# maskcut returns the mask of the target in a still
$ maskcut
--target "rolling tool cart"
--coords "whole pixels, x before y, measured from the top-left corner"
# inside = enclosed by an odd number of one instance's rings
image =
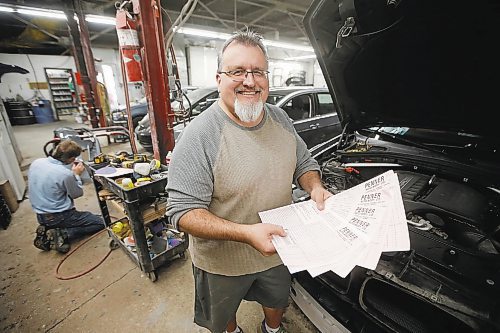
[[[112,173],[103,172],[104,168],[126,172],[125,168],[113,168],[107,162],[89,164],[90,174],[93,180],[100,207],[110,238],[110,248],[122,248],[128,255],[148,277],[152,282],[157,280],[156,268],[175,258],[185,258],[185,254],[188,244],[188,236],[168,226],[164,217],[166,210],[166,198],[165,187],[167,183],[167,167],[156,161],[157,165],[156,173],[148,177],[140,177],[135,172],[116,176]],[[112,221],[109,213],[108,204],[113,204],[123,209],[127,217],[116,221]]]

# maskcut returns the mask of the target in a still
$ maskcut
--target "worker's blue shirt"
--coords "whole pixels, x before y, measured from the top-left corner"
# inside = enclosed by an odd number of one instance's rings
[[[83,195],[82,183],[80,177],[75,175],[68,167],[61,162],[51,157],[36,159],[30,166],[28,174],[28,185],[29,197],[33,210],[37,213],[54,213],[68,210],[74,207],[73,199],[77,198]]]

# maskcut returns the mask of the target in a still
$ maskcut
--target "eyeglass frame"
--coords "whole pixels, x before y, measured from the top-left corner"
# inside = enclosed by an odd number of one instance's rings
[[[223,71],[219,71],[216,73],[220,74],[224,74],[226,75],[234,81],[239,82],[243,82],[247,77],[250,73],[251,73],[255,81],[261,78],[269,79],[268,78],[268,74],[271,72],[267,70],[253,70],[247,71],[249,70],[236,69],[238,70]],[[236,77],[232,75],[235,75],[230,73],[234,72],[238,72],[239,71],[243,72],[245,73],[243,77]],[[255,76],[255,72],[262,72],[264,76]]]

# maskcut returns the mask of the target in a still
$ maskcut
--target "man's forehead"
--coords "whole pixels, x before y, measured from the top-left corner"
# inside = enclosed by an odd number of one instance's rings
[[[261,56],[255,57],[252,56],[250,60],[253,67],[266,67],[267,63],[266,58],[264,53],[259,46],[249,45],[236,42],[233,42],[227,46],[222,55],[222,65],[234,67],[240,67],[248,64],[243,63],[249,61],[248,58],[244,57],[247,53],[249,48],[257,50]],[[244,49],[247,49],[246,53]],[[239,53],[240,51],[245,53]]]

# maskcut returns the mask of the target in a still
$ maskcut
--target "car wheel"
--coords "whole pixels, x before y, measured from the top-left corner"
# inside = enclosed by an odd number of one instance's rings
[[[133,126],[134,131],[135,129],[138,125],[139,122],[142,118],[142,116],[136,116],[132,118]]]

